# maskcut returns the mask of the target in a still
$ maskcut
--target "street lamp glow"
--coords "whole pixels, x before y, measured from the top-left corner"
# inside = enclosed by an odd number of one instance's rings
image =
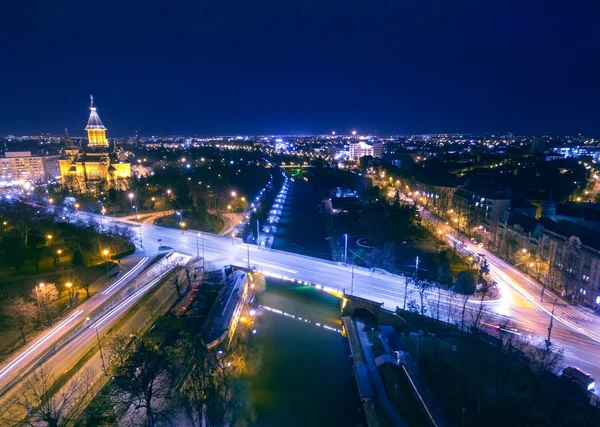
[[[522,251],[522,253],[527,253],[527,249],[525,248],[523,248]]]
[[[128,197],[131,199],[133,199],[134,195],[133,193],[129,193]]]
[[[61,255],[62,254],[62,250],[60,249],[58,249],[57,252],[58,255]]]
[[[69,288],[71,288],[73,286],[72,283],[68,282],[67,284],[66,282],[66,287]]]
[[[231,192],[231,197],[236,197],[237,193],[234,191]]]
[[[352,133],[353,136],[356,136],[357,132],[356,130],[353,130]]]
[[[169,189],[167,189],[167,195],[170,195],[172,191]]]

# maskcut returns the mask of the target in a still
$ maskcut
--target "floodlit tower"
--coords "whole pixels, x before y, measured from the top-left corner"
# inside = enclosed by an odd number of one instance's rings
[[[93,106],[93,97],[91,94],[90,97],[91,102],[90,109],[90,114],[86,128],[85,128],[88,134],[88,141],[90,147],[97,147],[108,148],[108,142],[106,138],[106,129],[100,119],[96,111],[96,107]]]

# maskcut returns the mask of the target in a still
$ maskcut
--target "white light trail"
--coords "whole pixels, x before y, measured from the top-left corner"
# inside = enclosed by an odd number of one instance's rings
[[[21,354],[0,371],[0,379],[13,368],[17,364],[45,343],[68,324],[79,316],[83,315],[83,310],[77,310],[56,326],[48,333],[42,338],[38,341],[32,346]]]
[[[113,289],[120,284],[130,276],[138,270],[140,269],[144,262],[148,260],[148,257],[144,257],[142,260],[129,271],[126,273],[114,283],[106,289],[100,294],[105,295],[107,295]]]

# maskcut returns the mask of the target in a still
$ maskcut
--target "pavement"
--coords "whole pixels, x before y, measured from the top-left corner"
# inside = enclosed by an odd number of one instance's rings
[[[389,400],[386,392],[384,383],[376,364],[374,360],[374,356],[372,350],[370,341],[366,332],[364,331],[365,325],[359,322],[356,322],[358,336],[366,361],[377,396],[378,400],[386,414],[395,426],[408,427],[408,425],[398,414]]]

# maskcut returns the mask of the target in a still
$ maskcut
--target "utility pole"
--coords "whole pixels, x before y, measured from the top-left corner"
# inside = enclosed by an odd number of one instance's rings
[[[42,308],[39,295],[38,292],[38,285],[36,285],[35,289],[36,295],[36,297],[38,304],[40,315],[40,323],[43,327],[44,323],[42,311]]]
[[[257,246],[261,247],[260,246],[260,234],[259,221],[257,218],[256,222],[257,230]]]
[[[105,375],[107,375],[106,368],[101,345],[99,338],[98,329],[96,325],[95,330],[96,335],[97,339],[97,342],[99,347],[101,360],[102,364],[102,368]]]
[[[345,236],[345,244],[344,259],[344,263],[347,267],[347,259],[348,241],[348,235],[347,233],[343,236]]]
[[[412,278],[414,284],[416,284],[418,279],[419,260],[419,256],[416,257],[415,269]],[[408,278],[406,278],[405,283],[405,290],[404,299],[403,310],[407,309],[406,308],[406,306],[408,287]]]
[[[351,284],[351,293],[353,296],[353,292],[354,274],[355,258],[353,255],[352,259],[353,263],[352,264]]]
[[[143,247],[142,234],[141,218],[140,215],[137,215],[139,231],[140,247]]]
[[[552,309],[550,323],[548,329],[548,336],[546,344],[549,349],[551,345],[551,333],[553,326],[553,320],[554,316],[555,306],[557,302],[557,298],[555,298]]]

